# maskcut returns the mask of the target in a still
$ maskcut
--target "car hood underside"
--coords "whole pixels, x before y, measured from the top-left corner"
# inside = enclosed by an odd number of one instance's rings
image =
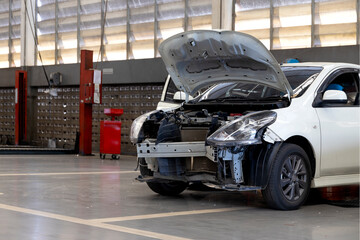
[[[167,69],[175,84],[180,90],[192,95],[201,88],[217,83],[238,81],[248,83],[253,83],[267,86],[292,95],[292,90],[290,85],[276,60],[273,56],[260,41],[253,37],[243,33],[227,31],[199,30],[181,33],[167,39],[160,45],[159,50]]]

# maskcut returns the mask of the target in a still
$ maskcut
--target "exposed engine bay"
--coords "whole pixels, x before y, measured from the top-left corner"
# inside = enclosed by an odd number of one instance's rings
[[[262,139],[268,123],[261,125],[261,120],[269,114],[276,117],[276,113],[270,110],[288,106],[288,101],[276,101],[276,102],[241,104],[183,104],[181,108],[167,112],[161,111],[155,111],[148,115],[139,132],[137,142],[137,153],[139,161],[141,175],[137,180],[149,182],[155,181],[160,182],[176,181],[189,182],[201,182],[213,187],[231,190],[254,190],[263,188],[266,184],[266,167],[265,159],[269,157],[277,139],[273,138],[272,144]],[[229,143],[223,144],[223,140],[211,140],[216,134],[225,135],[218,131],[226,128],[232,123],[237,124],[237,130],[241,124],[247,124],[245,132],[249,129],[253,130],[249,136],[243,136]],[[259,127],[252,129],[248,125],[260,123]],[[257,115],[261,117],[257,120]]]

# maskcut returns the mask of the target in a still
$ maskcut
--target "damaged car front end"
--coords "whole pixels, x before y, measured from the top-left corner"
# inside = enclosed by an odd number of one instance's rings
[[[277,145],[265,142],[263,138],[266,127],[275,121],[276,113],[270,110],[250,113],[243,116],[239,113],[230,113],[221,112],[209,113],[204,109],[200,111],[187,111],[182,108],[177,111],[168,112],[158,111],[147,116],[139,133],[131,135],[139,137],[132,140],[137,142],[137,154],[139,158],[140,169],[142,174],[138,179],[142,181],[166,183],[170,181],[193,182],[202,182],[214,187],[230,190],[254,190],[264,188],[266,184],[265,168],[267,164],[264,160],[269,158],[273,149]],[[132,131],[140,124],[135,122]]]
[[[208,186],[233,191],[262,190],[267,189],[274,160],[280,149],[283,141],[276,133],[269,128],[277,119],[277,110],[289,107],[294,93],[290,84],[280,66],[263,44],[253,37],[242,33],[226,31],[221,32],[200,30],[176,35],[164,41],[159,47],[159,51],[176,88],[186,95],[186,100],[179,107],[166,110],[157,110],[138,117],[133,123],[130,134],[132,143],[136,144],[140,175],[137,180],[146,182],[154,192],[164,195],[176,195],[185,190],[189,183],[200,182]],[[302,169],[309,169],[306,160],[295,160],[297,165],[295,173],[291,173],[291,181],[292,187],[290,199],[294,204],[276,208],[295,209],[302,204],[310,187],[310,174],[303,174]],[[303,77],[295,86],[298,86],[308,78],[322,70],[316,69]],[[288,178],[290,173],[286,173],[283,178]],[[285,188],[285,195],[290,191]]]

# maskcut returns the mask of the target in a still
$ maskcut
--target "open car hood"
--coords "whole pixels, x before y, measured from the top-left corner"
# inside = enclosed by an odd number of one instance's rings
[[[169,73],[175,84],[180,90],[192,95],[202,88],[217,83],[239,81],[249,83],[253,83],[268,86],[288,94],[288,96],[292,96],[292,90],[290,85],[275,58],[259,40],[247,34],[230,31],[196,30],[175,35],[163,41],[159,47],[159,51]]]

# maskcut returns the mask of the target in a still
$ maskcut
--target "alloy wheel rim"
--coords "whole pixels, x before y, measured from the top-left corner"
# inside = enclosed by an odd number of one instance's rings
[[[282,192],[288,201],[295,201],[299,199],[304,193],[307,186],[307,171],[304,162],[303,158],[298,155],[290,155],[284,162],[281,170],[280,181]]]

